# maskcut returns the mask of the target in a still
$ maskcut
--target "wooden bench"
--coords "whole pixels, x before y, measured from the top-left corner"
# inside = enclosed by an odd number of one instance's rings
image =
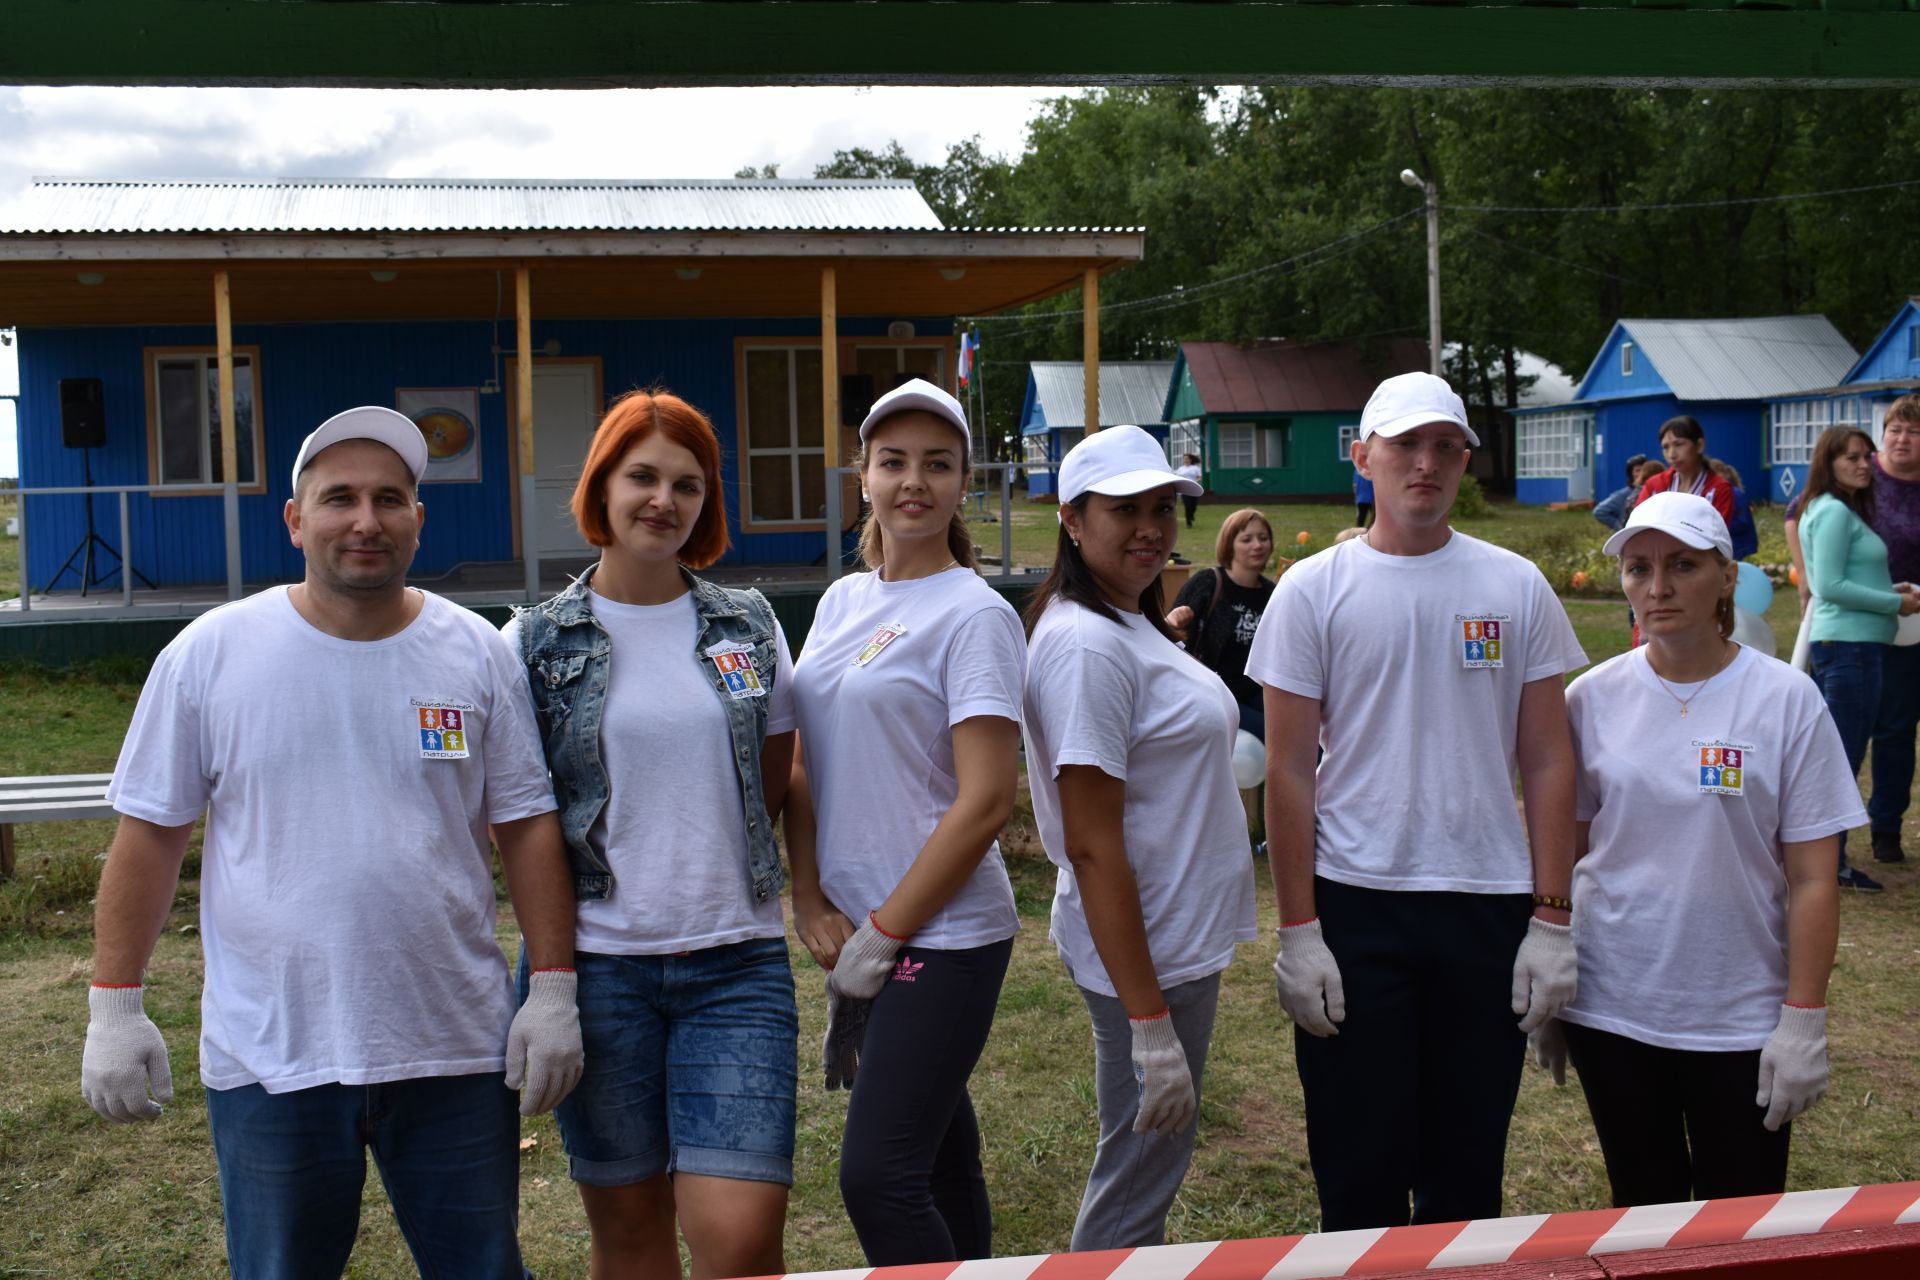
[[[12,777],[0,778],[0,879],[11,879],[15,870],[14,823],[113,817],[114,811],[104,797],[111,773]]]

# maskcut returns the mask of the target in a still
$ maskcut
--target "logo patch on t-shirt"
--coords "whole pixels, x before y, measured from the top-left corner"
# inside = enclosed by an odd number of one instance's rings
[[[868,665],[887,647],[906,632],[907,628],[901,622],[890,622],[877,628],[868,642],[856,655],[850,665],[857,667]]]
[[[469,759],[467,715],[474,709],[470,704],[447,702],[430,702],[413,698],[413,711],[419,736],[421,757],[427,759]]]
[[[1459,645],[1464,667],[1470,669],[1503,667],[1507,625],[1510,621],[1510,615],[1463,615],[1455,614],[1456,640]]]
[[[1692,745],[1697,750],[1698,786],[1701,793],[1743,797],[1751,748],[1743,745],[1695,740]]]
[[[724,642],[709,648],[706,653],[722,680],[731,698],[742,699],[765,696],[766,691],[752,663],[750,646],[735,642]]]

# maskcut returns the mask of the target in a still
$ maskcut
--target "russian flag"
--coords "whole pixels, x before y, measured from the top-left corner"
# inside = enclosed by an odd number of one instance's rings
[[[962,387],[969,385],[978,348],[978,339],[971,330],[962,334],[958,365],[958,381]]]

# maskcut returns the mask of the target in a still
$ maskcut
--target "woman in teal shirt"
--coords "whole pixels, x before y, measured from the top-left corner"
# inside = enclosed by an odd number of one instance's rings
[[[1886,543],[1870,528],[1873,515],[1871,437],[1856,428],[1835,427],[1824,432],[1814,446],[1799,529],[1814,606],[1810,654],[1811,671],[1840,733],[1850,768],[1856,773],[1865,755],[1880,700],[1883,651],[1895,636],[1898,617],[1920,611],[1920,598],[1912,584],[1891,582]],[[1882,885],[1846,863],[1845,836],[1842,832],[1838,870],[1840,886],[1868,892],[1878,892]]]

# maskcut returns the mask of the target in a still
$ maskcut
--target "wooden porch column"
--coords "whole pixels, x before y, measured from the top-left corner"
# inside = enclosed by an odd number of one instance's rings
[[[243,590],[238,505],[238,463],[235,383],[229,279],[228,273],[224,270],[213,273],[219,408],[221,432],[221,469],[228,600],[239,600]]]
[[[835,267],[822,267],[821,282],[821,331],[824,465],[829,470],[841,465],[839,421],[840,417],[839,382],[837,363],[837,292]]]
[[[515,268],[516,306],[516,392],[517,444],[520,463],[521,523],[527,597],[530,602],[541,599],[538,547],[539,517],[537,502],[534,430],[534,397],[531,322],[530,271],[524,264]]]
[[[1089,433],[1099,430],[1099,272],[1090,268],[1084,272],[1083,297],[1083,361],[1085,413],[1085,430]]]

